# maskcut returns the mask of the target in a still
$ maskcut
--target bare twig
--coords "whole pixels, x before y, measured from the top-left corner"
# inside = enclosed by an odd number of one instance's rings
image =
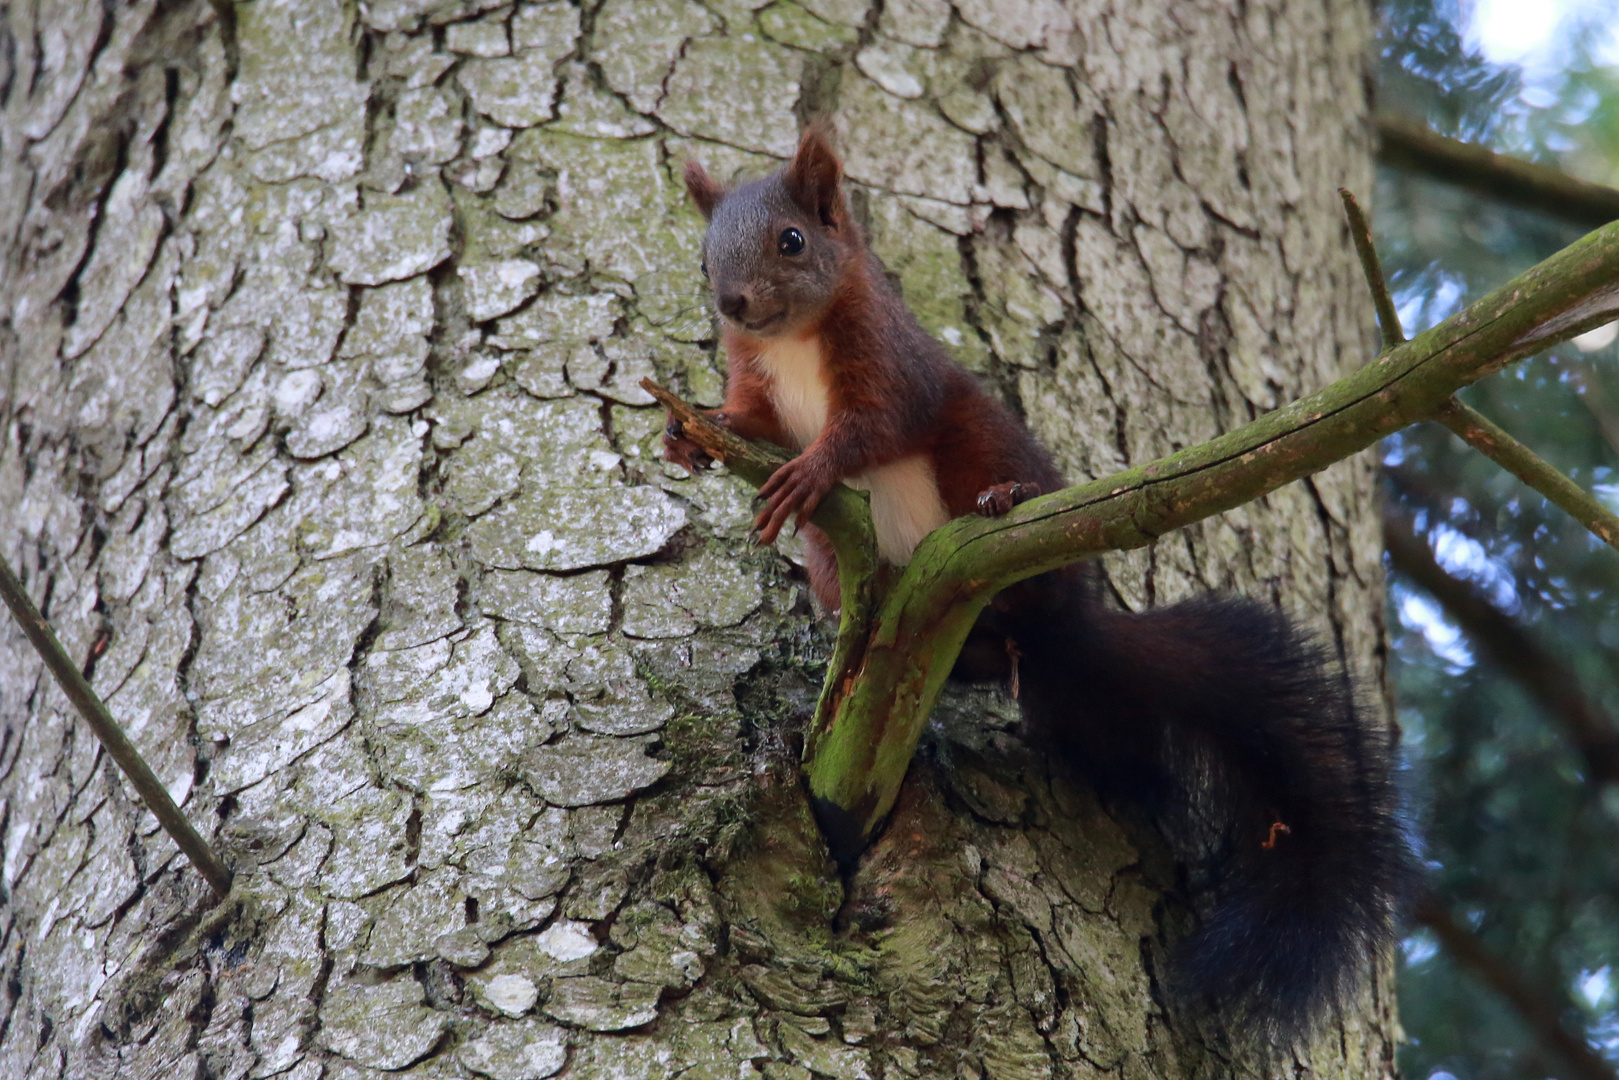
[[[1369,287],[1372,293],[1381,333],[1383,351],[1390,349],[1406,340],[1372,238],[1368,221],[1353,194],[1346,188],[1340,188],[1339,193],[1344,205],[1354,243]]]
[[[1593,533],[1611,546],[1619,548],[1619,516],[1610,511],[1575,483],[1483,415],[1452,398],[1436,412],[1435,418],[1464,440],[1581,522]]]
[[[1619,783],[1619,727],[1604,709],[1581,691],[1577,674],[1517,622],[1490,602],[1475,586],[1452,575],[1439,565],[1428,544],[1415,534],[1407,517],[1389,512],[1384,517],[1386,547],[1394,569],[1434,597],[1475,644],[1485,651],[1497,666],[1517,681],[1560,725],[1584,759],[1590,779],[1599,783]]]
[[[1378,117],[1377,126],[1380,137],[1379,160],[1392,167],[1422,172],[1444,182],[1591,228],[1619,218],[1619,190],[1578,180],[1555,169],[1489,151],[1485,148],[1436,134],[1420,122],[1385,114]]]
[[[171,796],[66,653],[4,559],[0,557],[0,594],[62,689],[159,822],[221,899],[230,892],[232,873],[176,805]]]
[[[1507,1001],[1539,1041],[1552,1048],[1570,1064],[1579,1080],[1619,1080],[1609,1064],[1582,1039],[1565,1027],[1553,997],[1534,988],[1520,972],[1486,950],[1477,937],[1456,922],[1440,899],[1430,894],[1417,905],[1413,914],[1415,918],[1433,932],[1445,949],[1457,963],[1469,969]]]
[[[697,444],[712,457],[724,463],[730,470],[756,487],[762,484],[782,464],[792,457],[783,450],[764,443],[756,443],[742,438],[709,418],[705,412],[691,405],[651,379],[643,378],[640,385],[671,413],[674,419],[680,423],[686,437]]]

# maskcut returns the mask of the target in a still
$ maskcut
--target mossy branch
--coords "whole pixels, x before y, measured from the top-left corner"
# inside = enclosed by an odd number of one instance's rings
[[[1455,391],[1511,363],[1619,316],[1619,226],[1617,222],[1583,238],[1438,326],[1381,354],[1375,361],[1326,388],[1215,439],[1128,471],[1029,501],[1001,518],[958,518],[923,539],[898,581],[875,602],[863,633],[846,612],[839,642],[852,650],[830,673],[805,765],[817,811],[836,856],[852,858],[892,806],[926,717],[978,614],[995,593],[1017,581],[1104,552],[1141,548],[1166,533],[1245,503],[1342,460],[1405,426],[1434,417]]]

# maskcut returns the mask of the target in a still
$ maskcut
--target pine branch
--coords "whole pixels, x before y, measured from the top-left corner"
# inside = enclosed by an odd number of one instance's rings
[[[1384,515],[1385,543],[1393,568],[1431,595],[1496,666],[1515,679],[1558,724],[1584,759],[1589,778],[1601,784],[1619,782],[1619,727],[1604,709],[1581,691],[1577,674],[1516,621],[1489,601],[1475,585],[1452,575],[1439,565],[1428,544],[1413,531],[1411,523],[1405,516],[1390,512]]]
[[[1579,1080],[1619,1080],[1612,1068],[1584,1039],[1569,1031],[1562,1022],[1560,1009],[1554,997],[1533,987],[1518,970],[1490,953],[1474,935],[1455,921],[1442,901],[1430,894],[1419,903],[1413,913],[1416,919],[1431,930],[1451,957],[1506,999],[1538,1041],[1551,1048],[1569,1063]]]
[[[1619,218],[1619,190],[1575,179],[1555,169],[1525,161],[1435,133],[1424,124],[1406,118],[1384,114],[1377,117],[1380,162],[1392,167],[1417,172],[1498,200],[1593,228]]]

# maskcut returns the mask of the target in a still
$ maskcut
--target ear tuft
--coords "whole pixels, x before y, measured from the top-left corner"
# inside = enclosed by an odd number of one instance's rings
[[[842,216],[842,195],[841,190],[842,164],[832,147],[826,126],[818,121],[805,131],[795,156],[783,175],[783,180],[790,197],[806,212],[816,215],[823,224],[834,227]]]
[[[688,191],[694,203],[706,220],[711,219],[715,208],[726,193],[724,187],[711,177],[695,158],[686,160],[683,173],[683,178]]]

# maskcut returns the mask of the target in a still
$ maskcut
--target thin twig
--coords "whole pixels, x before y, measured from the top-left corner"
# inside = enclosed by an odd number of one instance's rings
[[[1619,518],[1567,477],[1480,413],[1453,398],[1440,407],[1434,417],[1464,440],[1581,522],[1593,533],[1611,546],[1619,548]]]
[[[1441,900],[1431,894],[1416,905],[1414,917],[1433,932],[1447,952],[1457,963],[1467,968],[1504,998],[1543,1045],[1550,1047],[1567,1060],[1580,1080],[1619,1080],[1609,1064],[1581,1038],[1567,1030],[1551,997],[1533,988],[1520,972],[1489,952],[1475,936],[1455,921]]]
[[[1339,193],[1343,202],[1351,233],[1369,287],[1373,296],[1384,351],[1406,341],[1372,238],[1368,221],[1353,194],[1346,188],[1340,188]]]
[[[1385,543],[1393,568],[1434,597],[1475,644],[1520,685],[1556,720],[1584,759],[1589,779],[1602,784],[1619,782],[1619,726],[1601,706],[1582,692],[1577,674],[1515,620],[1491,603],[1475,585],[1451,575],[1437,562],[1428,544],[1414,532],[1410,520],[1399,513],[1384,513]]]
[[[682,426],[685,436],[714,458],[755,487],[762,485],[775,469],[792,457],[786,452],[770,445],[746,440],[712,420],[702,411],[649,378],[643,378],[640,385],[669,411]]]
[[[1379,161],[1392,167],[1425,173],[1443,182],[1472,190],[1493,198],[1592,228],[1619,218],[1619,189],[1578,180],[1552,168],[1524,161],[1435,133],[1424,124],[1397,116],[1380,115],[1376,121],[1380,138]]]
[[[221,899],[230,892],[232,873],[176,805],[171,796],[66,653],[4,559],[0,557],[0,594],[67,697],[76,707],[158,821]]]

